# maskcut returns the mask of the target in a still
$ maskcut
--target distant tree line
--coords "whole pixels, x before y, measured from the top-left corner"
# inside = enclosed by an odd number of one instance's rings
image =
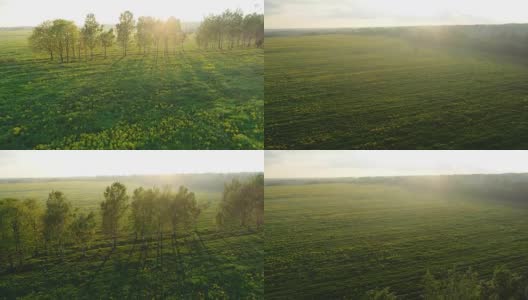
[[[51,251],[62,258],[66,244],[79,246],[85,256],[88,248],[93,240],[98,227],[97,220],[101,221],[100,228],[103,235],[112,241],[112,249],[116,249],[119,236],[123,234],[123,221],[127,215],[131,229],[136,241],[142,241],[143,245],[154,236],[158,239],[158,247],[163,247],[164,233],[170,232],[172,242],[176,242],[177,232],[186,232],[196,229],[196,222],[202,209],[198,204],[194,193],[182,185],[176,193],[167,188],[161,190],[157,188],[145,189],[141,187],[134,190],[131,196],[127,193],[126,185],[116,182],[106,188],[103,195],[105,200],[100,203],[100,219],[94,212],[81,213],[74,209],[63,193],[59,191],[50,191],[44,210],[35,199],[20,200],[11,198],[0,200],[0,262],[7,262],[11,269],[15,270],[16,265],[22,265],[25,255],[39,255],[42,251],[49,255]],[[252,213],[258,215],[257,227],[262,226],[263,204],[263,176],[258,176],[243,185],[234,179],[231,185],[227,185],[220,206],[222,217],[222,224],[232,224],[238,222],[230,219],[241,218],[240,226],[248,227],[248,222]],[[250,209],[246,205],[256,206]]]
[[[481,24],[479,25],[456,25],[403,27],[383,28],[368,28],[348,30],[348,33],[367,35],[374,35],[387,36],[401,38],[409,42],[410,46],[414,47],[417,52],[422,48],[446,48],[467,49],[492,54],[504,55],[524,59],[528,54],[528,24],[519,24],[487,25]]]
[[[460,272],[455,269],[449,270],[445,276],[441,278],[437,278],[427,271],[422,281],[423,287],[422,298],[426,300],[440,300],[453,299],[476,300],[498,300],[502,299],[515,300],[519,300],[528,299],[528,278],[522,276],[512,271],[508,268],[504,266],[495,267],[492,278],[488,280],[484,280],[480,279],[479,274],[470,268],[464,272]],[[368,292],[364,298],[368,300],[393,300],[400,299],[388,288],[380,290],[373,290]]]
[[[151,17],[139,17],[137,22],[130,11],[125,11],[120,15],[119,20],[115,27],[107,30],[97,21],[94,14],[88,14],[85,19],[84,25],[80,28],[72,21],[60,19],[46,21],[34,28],[29,40],[30,47],[37,53],[47,53],[51,61],[58,60],[62,63],[82,59],[82,53],[85,59],[94,58],[94,49],[101,48],[105,58],[107,57],[107,49],[111,48],[117,42],[126,56],[132,43],[137,45],[139,53],[145,54],[154,53],[157,57],[161,49],[166,57],[171,51],[176,54],[176,49],[184,50],[184,43],[188,38],[188,33],[182,29],[181,21],[174,17],[162,20]],[[244,15],[240,10],[234,11],[227,10],[220,15],[213,15],[206,17],[200,26],[196,34],[196,40],[199,46],[206,49],[232,49],[236,47],[262,47],[264,38],[264,18],[262,14],[255,14]]]
[[[229,49],[245,47],[262,47],[264,42],[264,15],[255,13],[246,15],[240,10],[233,11],[227,10],[219,15],[211,15],[205,18],[199,27],[196,34],[196,40],[199,46],[203,48]]]

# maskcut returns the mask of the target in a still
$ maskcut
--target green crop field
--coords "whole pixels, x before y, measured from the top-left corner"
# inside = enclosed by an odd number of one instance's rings
[[[449,269],[456,266],[458,270],[464,271],[470,268],[478,272],[482,279],[489,279],[497,266],[506,266],[525,277],[528,273],[528,207],[511,195],[513,190],[522,191],[517,195],[527,195],[519,188],[526,185],[526,177],[518,187],[502,185],[503,189],[489,189],[490,182],[478,179],[469,184],[473,190],[464,189],[444,189],[444,184],[428,184],[418,188],[414,185],[383,181],[307,183],[294,182],[265,186],[266,215],[265,299],[343,299],[361,299],[368,291],[388,288],[402,299],[419,299],[423,293],[422,280],[428,269],[434,276],[443,277]],[[500,185],[510,179],[499,179],[495,182]],[[454,182],[465,182],[457,177]]]
[[[214,219],[222,196],[224,181],[229,181],[233,178],[245,179],[249,175],[234,174],[221,177],[214,175],[143,177],[131,177],[88,179],[77,178],[66,180],[29,180],[18,182],[8,181],[0,182],[0,199],[10,197],[22,199],[29,197],[35,199],[43,208],[50,190],[61,190],[74,208],[82,212],[94,211],[98,217],[95,235],[84,256],[80,245],[68,240],[61,255],[52,248],[45,251],[42,247],[36,252],[26,250],[24,260],[14,268],[10,268],[6,257],[0,257],[0,298],[11,299],[208,299],[262,299],[264,291],[264,240],[263,231],[252,226],[248,227],[227,227],[219,231]],[[132,231],[132,222],[129,218],[130,208],[122,223],[122,230],[117,242],[117,247],[113,249],[112,240],[103,234],[101,227],[100,204],[103,199],[104,188],[117,179],[126,185],[129,196],[136,187],[150,188],[155,185],[161,188],[170,182],[174,190],[179,184],[186,184],[196,195],[197,206],[202,210],[192,229],[179,231],[174,239],[169,231],[164,232],[161,239],[156,232],[146,236],[145,242],[137,238]],[[7,239],[2,238],[1,249],[5,250],[9,245]],[[0,200],[0,213],[2,205]]]
[[[122,51],[117,45],[108,50],[108,58],[104,59],[101,49],[96,49],[94,59],[76,59],[70,63],[51,62],[45,54],[33,54],[27,42],[32,30],[1,29],[0,34],[0,144],[2,149],[237,149],[262,149],[264,125],[263,112],[263,49],[203,50],[197,47],[193,35],[188,38],[183,51],[179,49],[167,56],[159,54],[142,55],[133,47],[125,58],[121,56]]]
[[[416,41],[403,30],[395,33],[380,31],[370,32],[305,34],[268,36],[266,40],[265,103],[266,148],[271,149],[525,149],[528,145],[528,85],[528,66],[526,59],[525,37],[528,29],[523,26],[518,36],[513,30],[490,26],[485,29],[475,29],[466,36],[481,34],[486,30],[501,30],[505,32],[491,33],[478,40],[469,42],[457,37],[455,28],[452,38],[444,40],[426,32],[422,40]],[[503,42],[502,37],[511,39]]]

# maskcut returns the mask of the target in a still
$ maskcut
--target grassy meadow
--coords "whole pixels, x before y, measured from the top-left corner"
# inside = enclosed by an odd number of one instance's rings
[[[183,49],[170,50],[170,55],[164,56],[161,49],[158,57],[153,53],[144,56],[132,45],[126,58],[122,56],[122,50],[117,46],[108,49],[108,58],[104,59],[102,48],[95,49],[93,60],[85,56],[70,63],[51,62],[45,54],[33,54],[28,44],[31,29],[0,29],[0,125],[0,144],[2,149],[262,149],[264,125],[263,112],[263,49],[203,50],[197,47],[193,34],[188,37]]]
[[[400,299],[421,299],[424,294],[423,279],[427,271],[441,279],[452,267],[464,272],[469,268],[477,272],[482,280],[491,278],[497,266],[505,266],[525,277],[528,273],[528,207],[525,202],[527,176],[488,178],[470,177],[455,177],[449,184],[442,178],[425,179],[421,178],[368,180],[286,181],[267,182],[265,190],[266,220],[265,294],[267,299],[362,299],[368,291],[388,288]],[[381,297],[364,299],[395,299]]]
[[[528,72],[526,39],[528,26],[511,27],[491,26],[486,27],[385,29],[288,33],[272,33],[266,38],[265,105],[266,148],[272,149],[525,149],[528,145],[528,85]]]
[[[45,251],[41,248],[37,253],[30,255],[14,270],[9,268],[5,257],[0,259],[0,298],[11,299],[173,299],[261,299],[264,293],[263,264],[263,232],[254,228],[229,227],[222,230],[217,229],[215,218],[222,195],[224,181],[229,182],[233,178],[246,179],[249,174],[232,174],[228,175],[193,175],[153,177],[149,176],[106,178],[76,178],[64,180],[44,180],[0,181],[0,200],[7,197],[26,198],[35,198],[44,208],[48,193],[53,189],[62,191],[75,209],[81,212],[94,211],[97,216],[97,225],[94,237],[84,257],[79,244],[67,243],[62,257],[53,250]],[[136,239],[132,230],[132,222],[127,213],[122,222],[122,232],[118,239],[116,250],[112,248],[112,241],[101,232],[100,203],[103,199],[104,188],[116,180],[122,182],[127,188],[129,196],[139,186],[146,188],[169,185],[175,189],[182,183],[196,194],[196,201],[201,211],[193,230],[181,230],[173,243],[170,232],[165,232],[161,240],[155,233],[147,237],[145,243]]]

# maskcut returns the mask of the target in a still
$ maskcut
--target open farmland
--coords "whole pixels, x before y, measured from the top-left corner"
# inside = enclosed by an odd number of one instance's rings
[[[362,299],[368,291],[388,288],[400,299],[421,299],[424,294],[424,277],[427,271],[438,278],[444,278],[448,270],[454,267],[463,272],[470,268],[479,274],[477,280],[489,280],[498,266],[506,266],[524,278],[525,290],[528,271],[528,208],[525,197],[527,176],[521,175],[502,175],[489,177],[469,176],[441,177],[401,179],[397,178],[353,180],[327,180],[267,181],[265,191],[266,210],[265,281],[267,299],[343,299]],[[450,289],[451,296],[461,291]],[[366,298],[371,299],[394,299],[390,298]]]
[[[528,65],[526,60],[528,27],[524,25],[501,26],[392,29],[350,30],[320,32],[274,33],[266,38],[265,103],[266,148],[272,149],[525,149],[528,145],[528,85]]]
[[[55,243],[42,245],[39,238],[23,232],[23,262],[9,262],[16,254],[11,236],[5,235],[9,228],[1,227],[2,233],[0,268],[0,294],[7,299],[22,298],[46,298],[91,299],[95,298],[160,299],[262,299],[264,291],[263,266],[263,231],[251,223],[247,227],[233,226],[220,227],[215,222],[222,196],[224,183],[236,178],[244,182],[255,174],[146,176],[107,178],[79,178],[63,180],[5,180],[0,183],[0,215],[8,212],[5,199],[9,197],[19,199],[34,198],[42,209],[52,189],[62,191],[72,206],[74,214],[94,212],[96,216],[95,234],[86,249],[70,235],[69,229],[65,234],[65,244],[61,251]],[[152,226],[142,238],[134,224],[134,203],[138,197],[132,191],[141,186],[145,188],[160,186],[170,185],[174,191],[180,185],[186,185],[195,195],[199,216],[189,225],[179,224],[175,235],[165,224],[160,232]],[[101,225],[100,203],[104,200],[104,188],[117,179],[125,185],[130,196],[128,210],[122,221],[120,233],[115,247]],[[155,213],[158,202],[153,201],[154,220],[157,224],[161,217]]]
[[[189,36],[182,49],[171,50],[169,55],[142,54],[133,45],[125,58],[120,47],[108,48],[108,59],[103,57],[102,49],[96,48],[93,60],[84,56],[67,63],[51,62],[47,54],[33,54],[27,42],[32,30],[26,29],[1,29],[0,34],[0,142],[2,149],[249,149],[263,149],[263,49],[247,48],[227,50],[206,50],[198,47],[193,35]]]

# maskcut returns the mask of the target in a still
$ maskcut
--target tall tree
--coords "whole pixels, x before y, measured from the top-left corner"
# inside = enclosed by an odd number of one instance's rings
[[[120,15],[120,20],[116,27],[117,27],[117,39],[121,44],[123,48],[123,53],[125,57],[127,54],[127,49],[133,32],[135,27],[135,21],[133,15],[130,11],[126,11]]]
[[[107,56],[107,48],[111,47],[112,46],[115,39],[114,31],[113,29],[109,29],[108,31],[102,33],[101,36],[101,42],[104,49],[104,57],[106,60]]]
[[[159,49],[160,42],[162,41],[165,34],[165,25],[163,21],[159,20],[155,20],[153,26],[153,35],[154,43],[156,50],[156,57],[158,57]]]
[[[103,231],[105,234],[113,239],[113,247],[115,250],[117,243],[117,239],[119,228],[120,220],[124,214],[127,208],[128,197],[125,186],[119,182],[115,182],[110,186],[105,189],[104,196],[105,200],[101,203],[101,207]]]
[[[42,235],[43,225],[42,220],[43,212],[42,208],[35,199],[27,199],[23,201],[26,212],[25,214],[28,227],[31,232],[32,238],[32,242],[35,253],[38,253],[38,250],[41,245],[42,239]]]
[[[72,21],[68,21],[65,23],[64,34],[64,40],[66,52],[66,61],[70,63],[70,49],[73,57],[75,56],[75,44],[76,40],[78,37],[78,29],[76,25]]]
[[[94,236],[96,224],[95,219],[95,215],[92,211],[88,214],[81,213],[79,214],[75,214],[73,221],[70,226],[70,229],[74,238],[77,243],[81,244],[83,251],[83,256],[86,256],[86,250]]]
[[[71,205],[62,192],[58,191],[52,191],[49,195],[46,204],[46,209],[44,217],[44,235],[46,243],[53,243],[58,246],[60,254],[62,255],[66,232],[71,219]]]
[[[222,227],[227,224],[229,220],[237,220],[239,225],[240,226],[250,228],[250,221],[255,220],[257,229],[264,223],[264,197],[263,186],[264,178],[262,174],[260,174],[245,182],[241,182],[237,179],[233,179],[231,183],[225,185],[222,199],[219,207],[219,211],[216,217],[218,227]]]
[[[258,230],[264,223],[264,174],[259,174],[252,179],[250,183],[250,187],[249,187],[251,195],[253,205],[253,209],[255,216],[255,221]]]
[[[140,237],[144,243],[145,241],[145,237],[151,230],[153,226],[154,206],[154,197],[152,190],[144,190],[143,188],[139,188],[134,190],[132,199],[131,208],[131,219],[134,230],[136,234],[136,239]]]
[[[135,39],[136,37],[136,43],[139,48],[140,52],[143,50],[143,54],[147,54],[147,49],[152,43],[153,39],[152,34],[152,30],[154,21],[152,17],[140,17],[138,18],[136,34]]]
[[[185,52],[184,44],[188,36],[186,32],[184,31],[182,31],[179,39],[181,46],[182,53],[183,52]]]
[[[6,243],[7,256],[10,262],[11,268],[14,268],[14,257],[18,257],[18,264],[22,265],[23,249],[23,235],[26,231],[24,227],[26,226],[25,217],[25,210],[23,205],[18,199],[5,199],[0,202],[0,215],[3,224],[2,227],[5,232],[3,235],[2,243]]]
[[[98,23],[96,19],[94,14],[91,13],[86,16],[85,23],[83,29],[83,35],[85,46],[89,48],[91,57],[93,60],[93,49],[97,46],[101,32],[103,31],[103,26]]]
[[[51,21],[45,21],[33,29],[33,31],[29,39],[29,43],[34,52],[47,52],[49,55],[51,60],[53,61],[54,57],[55,44],[55,40],[53,36],[52,28],[53,22]]]
[[[64,58],[66,54],[65,52],[67,49],[68,40],[67,38],[70,27],[71,22],[63,19],[57,19],[53,21],[51,29],[55,47],[60,59],[60,63],[64,62]]]
[[[170,17],[166,22],[165,26],[166,26],[165,46],[165,50],[168,54],[168,46],[170,42],[172,42],[174,46],[173,47],[174,54],[181,38],[182,33],[180,20],[175,18],[176,17]]]

